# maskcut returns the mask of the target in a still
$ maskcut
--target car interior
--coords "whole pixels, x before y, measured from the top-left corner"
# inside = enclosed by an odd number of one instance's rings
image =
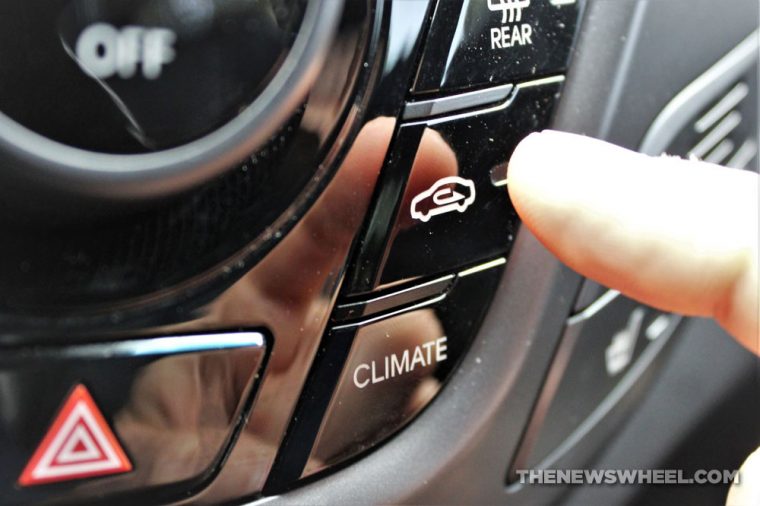
[[[757,0],[53,0],[0,2],[0,374],[0,504],[256,504],[723,505],[731,481],[692,482],[525,483],[525,477],[552,470],[676,470],[688,477],[701,470],[736,470],[760,444],[760,362],[711,320],[674,314],[643,304],[566,267],[522,224],[506,190],[509,160],[518,143],[531,133],[552,129],[594,137],[649,155],[675,155],[758,172],[760,5]]]

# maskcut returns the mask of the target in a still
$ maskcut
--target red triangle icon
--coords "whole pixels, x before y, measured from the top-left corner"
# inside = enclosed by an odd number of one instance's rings
[[[28,486],[87,478],[128,472],[132,470],[132,465],[90,394],[84,385],[80,384],[73,389],[47,433],[30,460],[18,480],[19,485]]]

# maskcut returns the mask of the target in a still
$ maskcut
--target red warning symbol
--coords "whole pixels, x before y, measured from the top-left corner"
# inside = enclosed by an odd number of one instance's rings
[[[85,386],[79,383],[70,395],[18,480],[20,486],[27,486],[123,473],[132,470],[132,465]]]

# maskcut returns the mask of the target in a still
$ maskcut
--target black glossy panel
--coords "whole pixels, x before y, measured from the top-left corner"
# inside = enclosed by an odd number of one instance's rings
[[[458,276],[454,287],[443,302],[361,326],[354,337],[352,347],[314,444],[313,450],[303,474],[307,476],[341,462],[370,448],[394,434],[414,418],[435,396],[466,350],[490,304],[502,270],[500,264],[487,270]]]
[[[253,324],[268,328],[273,335],[272,354],[267,374],[262,383],[257,403],[218,478],[204,493],[204,502],[213,504],[249,496],[261,490],[288,425],[328,322],[349,250],[362,223],[395,123],[392,119],[382,118],[366,123],[334,179],[307,214],[266,258],[202,310],[203,316],[191,322],[196,326],[215,328],[219,326],[249,326]]]
[[[559,80],[550,83],[518,87],[511,101],[480,112],[403,126],[400,134],[425,129],[396,218],[379,281],[380,285],[451,270],[472,262],[508,252],[517,228],[518,218],[512,207],[501,175],[516,144],[530,132],[543,129],[548,125],[561,84]]]
[[[48,2],[44,10],[24,0],[3,2],[0,12],[0,71],[4,77],[0,103],[0,110],[26,127],[55,140],[80,148],[112,153],[129,153],[169,147],[200,137],[237,115],[256,98],[280,67],[295,38],[304,13],[305,0],[243,1],[140,1],[85,0]]]
[[[341,292],[346,296],[370,291],[376,286],[376,279],[382,256],[387,244],[388,231],[393,223],[400,198],[407,183],[412,162],[424,131],[422,127],[400,129],[393,140],[387,158],[384,163],[378,187],[378,192],[356,251],[353,255],[350,268]]]
[[[399,430],[424,408],[439,390],[467,348],[487,310],[501,274],[504,259],[498,260],[459,274],[450,292],[414,305],[354,324],[335,326],[324,339],[284,444],[264,492],[274,492],[290,486],[295,480],[328,468],[373,447]]]
[[[504,472],[514,454],[554,346],[572,305],[579,283],[577,275],[562,267],[526,232],[519,234],[499,299],[499,311],[491,311],[471,353],[450,384],[416,422],[375,453],[334,474],[288,494],[269,499],[268,504],[508,504],[513,505],[565,504],[568,492],[584,492],[583,497],[572,504],[627,504],[633,499],[625,490],[642,491],[642,486],[589,487],[535,486],[513,490],[503,486]],[[676,0],[649,2],[634,0],[601,0],[588,2],[591,11],[566,96],[555,128],[588,133],[613,132],[628,146],[635,147],[661,105],[737,42],[757,23],[757,0],[726,1],[717,18],[714,0]],[[680,347],[678,362],[667,362],[667,376],[654,376],[658,399],[631,413],[605,421],[605,434],[594,431],[562,459],[559,469],[586,469],[600,453],[606,454],[600,469],[671,468],[661,456],[679,446],[687,429],[701,423],[708,412],[721,412],[717,425],[732,426],[720,403],[738,383],[751,386],[756,362],[725,336],[717,336],[712,326]],[[644,52],[631,66],[631,56],[643,40]],[[704,487],[678,487],[705,498]],[[711,362],[723,365],[708,375],[703,374]],[[639,16],[637,6],[649,7],[649,16]],[[684,384],[696,394],[684,399]],[[623,441],[610,441],[606,436],[626,436]],[[702,459],[704,469],[715,463]],[[638,400],[646,393],[637,386]]]
[[[205,200],[189,194],[188,200],[211,207],[213,214],[186,209],[188,222],[172,220],[170,226],[144,229],[152,239],[146,243],[129,240],[130,245],[86,262],[103,273],[112,258],[137,269],[157,269],[166,274],[169,267],[159,251],[164,245],[183,256],[182,269],[193,281],[179,289],[164,283],[160,297],[152,296],[133,311],[122,312],[106,298],[98,297],[108,317],[97,320],[82,318],[44,318],[41,311],[33,311],[35,328],[28,329],[5,320],[2,328],[16,331],[1,333],[5,343],[27,343],[32,339],[91,339],[98,330],[96,338],[140,334],[200,332],[222,328],[268,328],[273,336],[271,358],[254,407],[219,472],[192,501],[215,504],[255,497],[262,487],[289,422],[331,312],[350,249],[363,222],[400,111],[416,60],[416,41],[427,14],[428,0],[404,1],[396,3],[348,2],[344,21],[327,65],[292,133],[298,140],[289,145],[277,138],[276,147],[258,155],[237,174],[253,184],[242,188],[232,180],[221,187],[232,192],[241,203],[263,209],[272,218],[273,204],[248,193],[253,189],[279,201],[297,197],[296,202],[263,236],[269,245],[263,252],[249,221],[236,216],[220,188],[208,188]],[[196,267],[204,246],[225,249],[230,256],[221,257],[204,276]],[[186,248],[179,246],[178,239],[189,239],[185,224],[196,226],[202,243]],[[71,289],[93,287],[89,283],[72,280],[64,285],[46,282],[46,286],[64,286],[72,303]],[[133,282],[122,273],[107,286],[119,290]],[[319,159],[325,160],[316,178],[301,170],[305,163],[315,168]],[[260,182],[272,178],[289,183],[282,191]],[[299,194],[300,175],[306,175],[312,192]],[[95,242],[104,243],[104,238],[91,227],[84,227]],[[272,158],[278,160],[262,170],[251,170]],[[41,292],[26,284],[30,296],[39,297]],[[353,94],[355,79],[364,93]],[[221,220],[209,219],[218,212],[226,216]],[[62,255],[53,247],[47,247],[50,255]],[[252,210],[245,216],[265,219]],[[157,220],[153,212],[146,212],[146,219]],[[105,224],[116,236],[120,235],[113,225]],[[332,122],[338,117],[344,122],[338,125]],[[132,254],[146,255],[135,260]],[[317,199],[315,192],[325,187]]]
[[[442,0],[438,5],[433,19],[429,37],[414,88],[415,92],[451,91],[529,79],[566,71],[579,16],[581,0],[558,2],[549,0],[460,0],[451,2]]]
[[[604,295],[581,313],[569,320],[553,365],[545,384],[522,447],[513,466],[518,469],[534,468],[565,442],[588,418],[623,380],[649,346],[666,341],[679,323],[681,317],[664,313],[610,291]]]
[[[131,492],[130,501],[157,501],[184,496],[195,491],[212,475],[223,457],[225,449],[238,431],[242,415],[253,401],[255,382],[266,355],[266,341],[260,332],[151,339],[69,347],[38,347],[5,351],[0,358],[0,384],[3,388],[0,407],[0,504],[13,504],[46,501],[78,502],[95,499],[114,501]],[[19,486],[17,481],[51,426],[58,410],[74,387],[80,383],[88,390],[131,463],[131,472],[90,479],[64,480],[54,483]],[[66,462],[56,458],[50,465],[66,470]]]

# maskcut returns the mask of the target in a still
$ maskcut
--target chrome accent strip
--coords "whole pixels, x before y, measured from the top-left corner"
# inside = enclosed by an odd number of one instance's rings
[[[37,357],[55,356],[61,358],[73,358],[100,359],[118,357],[129,357],[163,355],[171,355],[229,350],[243,348],[266,348],[266,339],[263,333],[252,331],[241,332],[219,333],[139,339],[112,342],[59,346],[45,346],[35,347],[28,353],[25,349],[19,350],[24,354],[29,353]]]
[[[406,103],[402,116],[402,120],[415,120],[481,106],[506,100],[514,88],[513,84],[506,84],[501,86],[454,95],[436,99],[412,102]]]

